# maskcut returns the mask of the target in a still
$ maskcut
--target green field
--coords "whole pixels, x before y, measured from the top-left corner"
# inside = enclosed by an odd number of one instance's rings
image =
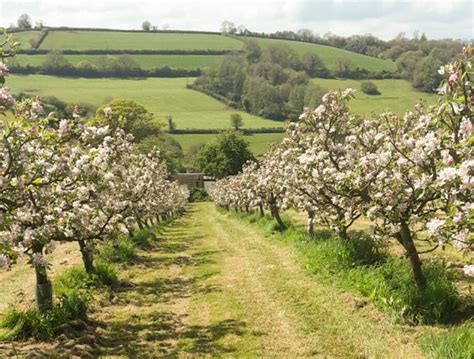
[[[317,54],[328,68],[333,69],[336,58],[349,58],[352,62],[354,66],[366,69],[370,71],[380,71],[384,70],[392,72],[396,70],[396,65],[393,61],[379,59],[337,48],[321,45],[301,42],[273,39],[254,38],[263,48],[276,45],[287,45],[300,55],[302,55],[309,52]]]
[[[400,115],[411,109],[420,99],[429,104],[434,104],[438,96],[415,90],[408,81],[395,79],[375,80],[371,80],[378,88],[382,95],[366,95],[360,89],[360,81],[353,80],[331,79],[313,79],[313,83],[317,84],[326,90],[332,90],[349,88],[353,88],[357,90],[355,99],[351,101],[350,106],[353,111],[362,115],[369,115],[374,112],[377,113],[389,111],[396,113]]]
[[[249,142],[251,151],[256,155],[263,154],[268,148],[270,144],[279,142],[284,138],[284,134],[277,133],[275,134],[259,134],[245,135],[244,139]],[[188,152],[190,148],[203,144],[209,143],[215,139],[217,135],[212,134],[208,135],[204,134],[187,134],[181,135],[173,134],[172,137],[179,142],[182,148],[184,153]]]
[[[187,69],[205,69],[217,63],[223,56],[221,55],[157,55],[137,55],[126,55],[132,57],[142,69],[147,69],[158,68],[168,66],[172,68]],[[14,60],[16,64],[23,66],[31,65],[32,66],[41,66],[45,60],[47,55],[17,55]],[[98,58],[105,56],[115,57],[112,55],[64,55],[69,62],[75,65],[81,62],[86,61],[92,64],[95,64]]]
[[[138,50],[142,49],[151,50],[238,50],[242,48],[242,42],[238,40],[220,35],[198,34],[168,33],[139,33],[92,31],[50,31],[40,46],[41,49],[63,49],[86,50],[95,49]]]
[[[13,75],[8,78],[8,85],[15,93],[24,92],[35,95],[50,96],[55,96],[68,103],[86,103],[96,106],[106,103],[115,98],[125,98],[134,100],[144,106],[162,120],[169,115],[173,117],[178,129],[193,128],[230,128],[230,114],[238,111],[231,109],[222,103],[197,91],[186,89],[186,84],[191,83],[193,79],[179,78],[107,79],[64,78],[42,75]],[[263,119],[240,111],[246,128],[277,127],[283,126],[282,122]]]
[[[23,49],[30,49],[31,47],[30,41],[32,40],[36,42],[39,38],[41,34],[41,32],[32,30],[33,31],[25,31],[14,33],[11,34],[14,40],[18,42],[20,42],[22,50]]]

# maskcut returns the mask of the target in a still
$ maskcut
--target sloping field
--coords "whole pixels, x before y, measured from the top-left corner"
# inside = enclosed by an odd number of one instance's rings
[[[179,129],[192,128],[206,129],[211,128],[230,128],[230,114],[239,112],[243,118],[245,128],[282,127],[284,122],[268,120],[229,108],[224,104],[197,91],[186,89],[186,84],[191,83],[194,79],[180,78],[171,79],[165,78],[119,79],[99,79],[65,78],[42,75],[11,75],[8,80],[8,85],[15,93],[22,92],[43,96],[55,96],[68,103],[86,103],[96,106],[106,103],[115,98],[122,98],[131,99],[144,106],[159,118],[164,120],[165,116],[171,115]]]
[[[238,50],[242,48],[242,42],[238,40],[220,35],[200,34],[166,33],[138,33],[95,31],[50,31],[40,47],[42,49],[54,49],[58,50],[65,49],[83,50],[98,49],[106,50],[110,49],[119,50],[224,50]]]
[[[300,55],[308,52],[317,54],[329,69],[334,69],[335,60],[338,58],[349,58],[354,66],[366,69],[370,71],[389,71],[391,72],[396,70],[396,66],[394,62],[387,60],[379,59],[341,49],[322,45],[300,42],[275,39],[254,38],[263,48],[276,45],[287,45]]]
[[[313,83],[317,84],[326,90],[333,90],[349,88],[353,88],[357,90],[355,99],[351,101],[350,106],[353,111],[362,115],[369,115],[374,112],[377,113],[389,111],[401,115],[407,111],[412,110],[414,105],[419,101],[422,100],[429,104],[434,104],[437,99],[436,95],[422,92],[415,90],[408,81],[395,79],[375,80],[371,80],[382,94],[378,95],[366,95],[360,89],[361,82],[356,80],[330,79],[313,79]]]
[[[22,50],[23,49],[29,49],[32,47],[30,43],[30,41],[34,41],[36,42],[39,38],[42,32],[33,30],[31,31],[25,31],[13,33],[11,34],[14,40],[18,42],[20,42]]]
[[[171,68],[188,69],[205,69],[217,63],[223,56],[221,55],[160,55],[138,55],[134,54],[129,56],[143,69],[159,68],[167,66]],[[41,66],[44,62],[47,55],[17,55],[14,60],[16,64],[23,66],[31,65],[32,66]],[[117,57],[114,55],[64,55],[65,57],[71,64],[76,65],[84,61],[88,62],[95,65],[99,59],[104,56],[111,57]]]

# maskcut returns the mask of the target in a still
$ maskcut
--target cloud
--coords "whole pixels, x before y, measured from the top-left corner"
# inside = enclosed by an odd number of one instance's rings
[[[244,0],[240,1],[216,0],[159,0],[103,0],[99,1],[55,0],[0,0],[0,26],[6,26],[15,21],[21,13],[28,13],[35,20],[43,20],[45,24],[55,26],[102,27],[133,29],[139,28],[145,19],[159,26],[166,24],[175,29],[218,30],[222,20],[229,20],[237,24],[245,24],[250,30],[270,32],[281,30],[296,30],[304,27],[321,34],[328,32],[344,35],[371,33],[385,39],[392,38],[400,32],[406,32],[409,36],[416,31],[424,32],[431,38],[443,38],[447,37],[466,38],[473,38],[473,6],[470,0],[414,0],[410,1],[380,0],[361,1],[351,0]]]

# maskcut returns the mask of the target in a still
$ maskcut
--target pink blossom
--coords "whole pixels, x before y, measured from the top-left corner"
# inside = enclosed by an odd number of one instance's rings
[[[426,224],[427,231],[430,235],[434,235],[438,233],[445,223],[445,221],[440,219],[434,218],[436,219],[433,219]]]
[[[9,71],[6,65],[2,62],[0,62],[0,76],[7,76],[9,73]]]
[[[469,136],[472,130],[472,123],[468,118],[464,117],[463,116],[460,126],[460,131],[465,137]]]
[[[452,73],[449,77],[448,81],[450,84],[454,84],[459,81],[459,75],[456,71],[455,73]]]

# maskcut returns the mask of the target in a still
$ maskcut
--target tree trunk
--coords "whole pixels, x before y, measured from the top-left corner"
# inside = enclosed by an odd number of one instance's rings
[[[94,272],[93,261],[93,253],[91,249],[87,247],[86,241],[82,240],[78,240],[79,244],[83,262],[84,266],[85,269],[88,274],[92,274]]]
[[[47,276],[46,268],[37,266],[35,266],[36,280],[36,303],[37,307],[40,312],[45,312],[52,309],[53,303],[52,293],[53,293],[52,289],[52,285]]]
[[[426,284],[426,279],[424,276],[422,269],[422,264],[419,255],[417,251],[409,228],[406,222],[404,220],[399,224],[401,225],[400,232],[400,236],[407,255],[409,257],[413,273],[414,278],[417,288],[419,291],[423,290]]]
[[[307,229],[307,233],[310,237],[314,236],[314,222],[315,212],[311,210],[310,210],[306,213],[308,214]]]
[[[249,206],[250,205],[245,205],[245,210],[247,214],[250,213]]]
[[[261,203],[259,203],[259,212],[261,217],[264,217],[264,211],[263,204]]]
[[[130,238],[133,234],[133,228],[132,228],[126,224],[125,225],[125,226],[127,230],[129,236]]]
[[[271,205],[271,210],[273,218],[275,219],[281,229],[284,229],[285,227],[285,226],[280,216],[279,211],[276,205],[274,204]]]
[[[144,228],[144,226],[142,222],[140,221],[142,220],[137,219],[137,223],[140,230],[143,230]]]
[[[347,227],[343,226],[338,226],[336,230],[337,230],[337,234],[339,238],[339,239],[344,241],[348,240],[348,238]]]

